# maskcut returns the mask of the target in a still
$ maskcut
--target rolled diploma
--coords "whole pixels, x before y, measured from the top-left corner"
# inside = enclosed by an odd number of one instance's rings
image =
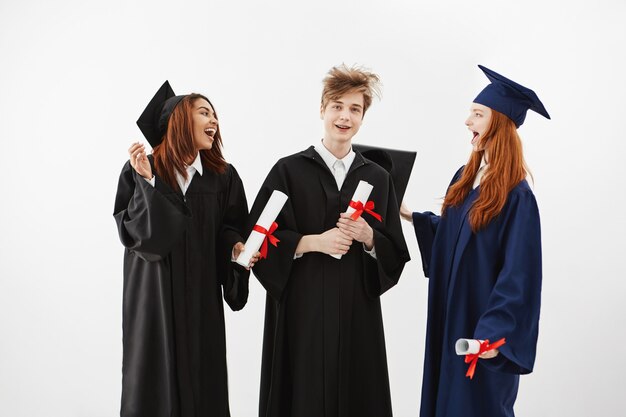
[[[461,355],[474,354],[478,353],[480,348],[480,344],[484,341],[481,340],[460,338],[456,341],[455,346],[455,350],[457,355]]]
[[[256,223],[258,225],[262,227],[266,230],[270,228],[280,212],[288,198],[286,194],[276,190],[274,190],[260,216]],[[245,267],[249,265],[250,260],[255,253],[258,252],[266,236],[259,232],[252,230],[248,238],[245,243],[245,248],[236,259],[237,263]]]
[[[367,201],[373,188],[374,187],[365,181],[361,180],[358,184],[351,201],[358,202],[360,201],[364,206]],[[346,211],[346,213],[350,215],[354,213],[357,210],[349,205]],[[337,259],[341,259],[342,255],[340,254],[332,254],[332,256]]]

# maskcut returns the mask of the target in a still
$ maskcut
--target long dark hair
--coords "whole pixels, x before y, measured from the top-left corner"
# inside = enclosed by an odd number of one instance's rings
[[[193,139],[193,112],[195,103],[199,98],[211,103],[205,96],[193,93],[184,97],[173,110],[169,120],[167,130],[161,143],[153,149],[155,169],[159,176],[174,189],[178,188],[175,175],[176,170],[186,179],[187,175],[186,167],[195,157],[198,152]],[[218,123],[211,150],[199,150],[203,167],[220,174],[225,172],[227,165],[222,153],[222,140]]]

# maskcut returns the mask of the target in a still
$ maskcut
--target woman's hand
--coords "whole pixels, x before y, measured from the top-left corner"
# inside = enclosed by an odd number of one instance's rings
[[[403,219],[412,223],[413,221],[412,212],[402,201],[400,208],[400,215]]]
[[[337,225],[340,231],[350,238],[359,242],[364,243],[368,251],[371,250],[374,244],[373,237],[373,230],[369,225],[362,217],[358,217],[357,220],[353,220],[348,213],[341,213]]]
[[[494,358],[499,355],[499,351],[498,349],[494,349],[485,352],[480,355],[479,354],[479,358],[484,359],[490,359]]]
[[[138,142],[132,144],[128,151],[129,153],[131,166],[136,170],[136,172],[144,178],[150,180],[153,176],[151,166],[149,162],[146,154],[144,145]]]
[[[237,259],[241,253],[245,250],[245,246],[243,242],[237,242],[233,247],[231,256],[231,260],[233,261]],[[246,269],[248,270],[253,267],[260,257],[260,253],[258,250],[251,258]]]

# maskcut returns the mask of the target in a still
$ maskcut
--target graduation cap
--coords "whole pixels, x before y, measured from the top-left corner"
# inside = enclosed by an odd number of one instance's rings
[[[506,115],[513,121],[518,128],[523,124],[528,109],[532,110],[549,119],[550,116],[534,91],[514,82],[499,74],[481,65],[477,65],[485,74],[491,83],[482,90],[474,100],[475,103],[479,103]]]
[[[153,97],[137,121],[137,124],[143,134],[153,148],[159,144],[167,130],[167,125],[171,114],[176,106],[186,95],[176,96],[167,79]]]
[[[398,206],[402,203],[403,199],[414,163],[416,158],[416,152],[390,149],[359,144],[352,144],[354,150],[359,152],[366,158],[376,163],[385,169],[391,175],[394,185]]]

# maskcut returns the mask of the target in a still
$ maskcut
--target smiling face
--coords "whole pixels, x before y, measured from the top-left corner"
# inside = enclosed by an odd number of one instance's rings
[[[472,133],[471,143],[474,151],[483,150],[486,144],[483,142],[483,138],[490,124],[492,111],[489,107],[476,103],[471,104],[469,117],[466,119],[465,124]]]
[[[326,104],[326,106],[321,108],[320,113],[321,118],[324,122],[324,142],[330,145],[349,142],[358,131],[362,123],[364,112],[364,100],[362,92],[349,92],[333,100],[329,100]]]
[[[214,137],[218,128],[218,120],[212,107],[204,98],[199,98],[193,102],[192,116],[193,122],[193,138],[195,147],[199,150],[208,150],[212,148]]]

